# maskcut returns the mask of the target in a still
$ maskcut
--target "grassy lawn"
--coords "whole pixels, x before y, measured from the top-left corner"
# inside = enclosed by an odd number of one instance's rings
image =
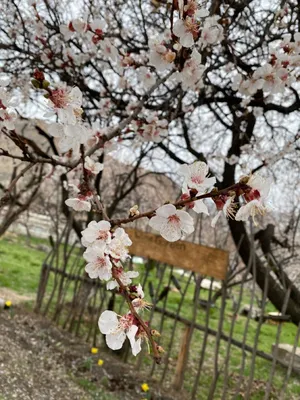
[[[0,240],[0,286],[6,287],[14,290],[21,294],[36,293],[38,285],[41,266],[43,261],[46,257],[46,252],[38,248],[40,245],[44,245],[48,242],[42,239],[32,238],[30,241],[30,248],[28,245],[26,238],[23,236],[17,236],[9,233],[7,236]]]
[[[38,285],[41,265],[47,254],[41,246],[47,245],[46,240],[32,239],[29,244],[24,236],[8,236],[0,240],[0,285],[10,288],[22,294],[36,293]],[[153,312],[151,326],[162,333],[160,341],[168,356],[171,368],[164,379],[172,385],[176,363],[181,341],[185,328],[183,324],[166,317],[164,319],[161,313]],[[228,390],[233,392],[239,384],[238,377],[242,369],[244,377],[249,377],[251,373],[251,365],[252,353],[246,352],[245,366],[242,366],[242,350],[232,345],[230,355],[228,367],[229,383]],[[216,336],[208,335],[203,368],[199,381],[200,399],[206,400],[213,377],[214,352],[216,344]],[[190,349],[188,367],[189,373],[185,374],[184,389],[191,391],[197,370],[205,336],[202,331],[194,331]],[[251,394],[251,399],[263,399],[266,383],[268,381],[272,363],[256,356],[254,376],[255,391]],[[147,283],[145,287],[146,299],[150,301],[149,292],[149,281],[155,289],[160,285],[159,294],[164,287],[168,285],[170,277],[167,269],[161,280],[155,268],[151,267],[147,269],[145,265],[139,265],[140,283],[147,274]],[[272,344],[276,342],[276,337],[278,326],[264,323],[260,330],[257,349],[271,354]],[[193,300],[195,285],[193,279],[188,286],[179,315],[187,319],[192,319],[193,311]],[[280,343],[288,343],[293,345],[296,333],[296,326],[290,323],[284,323],[281,327]],[[292,374],[285,394],[292,399],[300,399],[300,381],[297,375]],[[181,293],[175,290],[168,293],[166,305],[167,310],[176,313],[181,301]],[[279,393],[287,370],[280,366],[276,366],[272,387],[272,393]],[[232,325],[233,316],[231,299],[226,302],[225,315],[222,328],[224,334],[229,335]],[[240,316],[234,321],[233,338],[242,342],[246,326],[246,318]],[[216,308],[209,309],[209,328],[218,330],[220,315],[221,299],[216,302]],[[245,343],[253,347],[258,326],[256,321],[250,319]],[[227,342],[221,340],[217,362],[220,369],[224,369],[224,362],[227,350]],[[206,311],[200,308],[198,309],[195,322],[204,326],[206,322]],[[219,380],[214,399],[221,399],[223,387],[223,373]],[[141,365],[141,369],[147,372],[152,362],[151,358],[145,356]],[[121,313],[123,301],[120,297],[116,295],[115,311]],[[250,304],[250,291],[245,288],[242,304]],[[188,277],[176,275],[183,291],[187,281]],[[154,377],[159,379],[164,368],[163,366],[155,366]],[[87,332],[90,324],[86,320],[81,329],[83,333]],[[276,310],[272,304],[268,303],[265,313]],[[247,391],[247,378],[241,385],[241,391]],[[202,290],[199,296],[203,299],[207,299],[207,291]],[[53,278],[48,287],[48,294],[53,287]],[[176,324],[173,344],[170,338]],[[158,303],[158,307],[163,307],[164,299]],[[83,387],[86,382],[79,382]],[[69,290],[73,287],[71,283]],[[137,361],[132,358],[132,362]]]

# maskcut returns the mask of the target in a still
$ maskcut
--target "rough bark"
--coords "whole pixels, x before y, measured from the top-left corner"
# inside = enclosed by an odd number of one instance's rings
[[[253,251],[244,223],[233,220],[229,220],[229,224],[232,236],[237,247],[239,244],[239,254],[246,266],[251,261],[251,257],[253,257],[252,264],[250,272],[253,274],[253,265],[255,265],[256,270],[255,272],[257,285],[263,290],[265,286],[265,280],[268,279],[268,298],[277,309],[281,312],[285,299],[286,291],[276,280],[263,265],[256,253],[251,254]],[[292,322],[297,325],[300,323],[300,304],[298,304],[290,298],[287,305],[286,314],[291,316]]]

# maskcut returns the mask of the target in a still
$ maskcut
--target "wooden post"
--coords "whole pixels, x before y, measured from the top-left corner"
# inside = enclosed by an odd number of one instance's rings
[[[39,313],[41,308],[43,299],[44,297],[48,279],[49,275],[49,267],[47,264],[43,263],[41,270],[39,285],[37,296],[36,303],[34,310],[37,313]]]
[[[193,328],[192,326],[186,326],[185,330],[182,337],[181,342],[180,349],[177,361],[175,375],[173,383],[173,386],[175,390],[181,390],[183,385],[184,379],[184,374],[185,372],[188,359],[189,349],[192,336]]]

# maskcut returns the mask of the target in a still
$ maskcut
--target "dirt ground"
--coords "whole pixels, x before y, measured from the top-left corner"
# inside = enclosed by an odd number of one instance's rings
[[[102,354],[92,355],[89,346],[52,325],[49,321],[27,310],[20,304],[8,310],[0,310],[0,400],[10,400],[14,399],[23,400],[110,400],[117,399],[128,400],[155,399],[168,400],[175,399],[174,395],[163,393],[148,380],[147,381],[152,391],[146,394],[141,391],[141,384],[146,381],[134,371],[132,367],[121,363],[115,357],[108,354]],[[100,366],[96,365],[99,358],[104,359],[104,364]]]

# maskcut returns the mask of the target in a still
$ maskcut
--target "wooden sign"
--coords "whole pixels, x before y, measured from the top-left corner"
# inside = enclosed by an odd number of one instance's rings
[[[228,265],[229,255],[226,251],[196,244],[185,241],[169,242],[160,236],[134,229],[125,229],[133,243],[129,248],[130,254],[150,259],[195,272],[214,277],[221,280],[225,279]]]

